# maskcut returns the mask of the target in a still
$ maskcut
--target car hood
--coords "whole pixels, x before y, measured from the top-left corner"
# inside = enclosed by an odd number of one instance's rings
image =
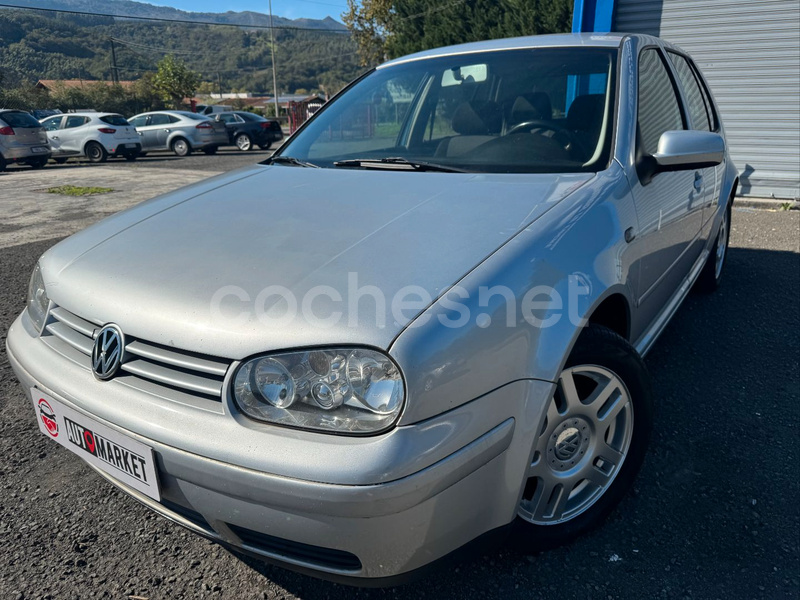
[[[590,174],[550,175],[461,174],[255,166],[210,179],[144,203],[113,216],[63,241],[44,255],[41,263],[50,298],[57,304],[97,324],[117,323],[128,335],[187,350],[234,359],[276,349],[325,344],[363,344],[387,349],[399,332],[430,303],[514,235],[591,178]]]

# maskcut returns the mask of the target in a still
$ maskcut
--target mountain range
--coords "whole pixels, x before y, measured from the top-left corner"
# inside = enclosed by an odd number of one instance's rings
[[[170,7],[159,6],[131,0],[9,0],[9,3],[21,7],[84,12],[95,14],[125,15],[150,18],[200,21],[210,23],[232,24],[245,26],[270,26],[270,15],[251,11],[214,13],[200,12],[189,12]],[[330,17],[323,19],[289,19],[273,15],[273,24],[277,27],[293,27],[347,32],[343,24]]]

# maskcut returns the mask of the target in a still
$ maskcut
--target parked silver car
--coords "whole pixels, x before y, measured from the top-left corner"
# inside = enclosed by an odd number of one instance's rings
[[[135,160],[141,149],[141,142],[135,128],[129,124],[123,116],[114,113],[92,112],[80,112],[53,116],[43,119],[41,122],[46,131],[52,150],[52,155],[57,163],[64,163],[71,157],[84,156],[94,163],[104,162],[110,157],[122,157],[130,161]]]
[[[152,509],[199,534],[297,570],[348,582],[394,583],[473,541],[509,533],[530,552],[561,544],[601,523],[629,490],[645,455],[653,420],[651,385],[643,359],[693,286],[714,290],[723,274],[737,173],[727,154],[722,124],[707,84],[690,58],[677,47],[644,35],[586,35],[507,39],[432,50],[388,62],[356,81],[320,111],[266,163],[193,185],[118,214],[56,245],[42,256],[30,281],[29,305],[8,332],[8,357],[31,400],[42,432],[85,459],[102,476]]]
[[[184,111],[159,111],[136,115],[128,121],[135,127],[141,139],[143,153],[160,150],[170,150],[179,156],[188,156],[192,151],[200,150],[207,154],[214,154],[220,145],[228,144],[228,138],[224,123],[218,123],[203,115]]]
[[[51,154],[51,150],[44,130],[37,120],[27,112],[10,109],[0,109],[0,172],[5,170],[7,165],[11,163],[27,164],[34,168],[40,168],[45,166]]]

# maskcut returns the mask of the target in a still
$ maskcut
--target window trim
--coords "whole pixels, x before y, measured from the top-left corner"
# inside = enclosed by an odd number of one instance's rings
[[[637,157],[648,156],[644,151],[640,138],[639,115],[640,117],[640,87],[641,73],[640,64],[641,58],[645,51],[652,49],[656,51],[667,73],[672,85],[678,105],[684,130],[689,130],[689,122],[687,110],[684,104],[683,92],[676,80],[672,65],[668,61],[668,57],[665,56],[664,50],[660,45],[651,44],[640,48],[638,53],[636,63],[636,110],[635,117],[634,146]]]
[[[691,71],[701,90],[702,97],[710,118],[710,131],[716,133],[720,132],[720,122],[714,102],[709,89],[699,69],[692,58],[684,52],[672,49],[667,49],[668,54],[674,54],[685,59]]]

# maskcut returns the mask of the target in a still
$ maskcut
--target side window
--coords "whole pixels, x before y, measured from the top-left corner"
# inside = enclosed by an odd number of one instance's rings
[[[167,115],[169,120],[169,123],[177,123],[181,120],[179,118],[173,115]]]
[[[691,116],[693,128],[698,130],[711,131],[711,120],[709,116],[709,110],[700,85],[693,71],[685,57],[670,52],[669,56],[675,68],[681,83],[688,105],[688,109]]]
[[[81,126],[88,122],[88,118],[79,116],[69,116],[66,120],[64,127],[64,129],[76,128]]]
[[[46,131],[54,131],[58,130],[62,119],[62,117],[54,117],[46,120],[42,122],[42,124]]]
[[[639,63],[638,116],[638,137],[637,141],[644,153],[651,155],[656,153],[660,137],[665,131],[685,129],[678,99],[670,76],[659,52],[655,49],[646,49],[640,54]]]
[[[152,126],[165,125],[170,123],[169,115],[163,114],[152,114],[149,121],[148,125]]]
[[[233,124],[237,122],[236,116],[231,114],[223,114],[220,116],[220,120],[227,124]]]

